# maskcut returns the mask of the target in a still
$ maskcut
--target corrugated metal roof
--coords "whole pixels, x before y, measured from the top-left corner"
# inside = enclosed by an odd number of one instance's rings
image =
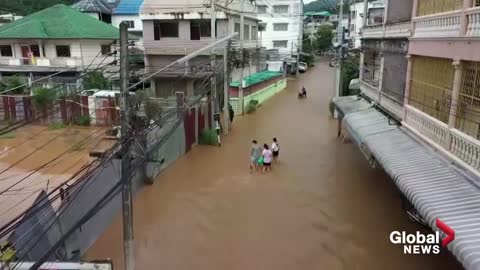
[[[123,15],[135,15],[139,14],[139,12],[140,8],[144,1],[145,0],[121,0],[113,12],[114,14]]]
[[[474,180],[465,175],[429,147],[421,143],[400,127],[389,128],[382,130],[381,118],[383,117],[383,128],[387,127],[388,119],[379,112],[375,112],[368,111],[349,114],[345,118],[348,127],[354,131],[360,142],[365,145],[390,176],[400,190],[412,204],[433,230],[437,231],[436,224],[436,218],[440,219],[455,231],[455,240],[447,247],[468,270],[476,270],[480,268],[480,189]]]
[[[110,14],[112,13],[112,6],[108,3],[103,0],[81,0],[81,1],[74,3],[71,7],[78,10],[82,12],[94,12]]]
[[[351,113],[361,111],[368,109],[372,107],[372,105],[364,99],[358,96],[343,96],[341,97],[334,97],[332,100],[337,110],[340,114],[344,116]]]

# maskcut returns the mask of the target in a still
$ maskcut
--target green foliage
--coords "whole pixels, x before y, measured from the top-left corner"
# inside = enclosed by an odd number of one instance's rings
[[[302,54],[301,56],[300,54],[300,62],[304,62],[307,63],[308,67],[310,67],[314,66],[314,61],[315,59],[313,54],[309,54],[309,55]]]
[[[9,132],[1,135],[0,134],[0,139],[14,139],[16,137],[14,133]]]
[[[15,88],[17,89],[8,92],[8,94],[24,94],[27,88],[25,86],[21,86],[25,84],[23,80],[17,75],[15,75],[6,80],[7,81],[0,82],[0,90],[3,91],[8,89],[12,89]]]
[[[39,88],[34,91],[34,95],[32,97],[32,102],[35,108],[40,111],[45,112],[54,104],[56,98],[55,95],[55,90],[44,88]]]
[[[336,8],[337,2],[336,0],[316,0],[305,5],[304,8],[304,12],[316,12],[325,11],[336,12]]]
[[[342,68],[342,73],[343,83],[342,88],[344,94],[348,95],[356,94],[350,92],[349,87],[350,81],[353,79],[359,78],[359,55],[357,54],[349,54],[348,58],[344,60],[344,64]]]
[[[162,111],[161,105],[159,103],[152,99],[147,99],[145,105],[145,109],[146,117],[149,119],[158,119]]]
[[[48,129],[51,130],[55,130],[62,129],[66,128],[66,125],[62,122],[55,122],[50,124],[49,123]]]
[[[216,145],[218,144],[217,135],[216,131],[212,129],[204,129],[201,134],[200,138],[199,139],[199,144],[204,145]]]
[[[17,15],[25,16],[30,14],[52,6],[56,4],[61,4],[70,5],[77,1],[75,0],[0,0],[1,12],[9,13],[13,13]]]
[[[247,104],[246,111],[247,113],[251,113],[255,112],[257,108],[259,103],[258,100],[253,99]]]
[[[90,126],[91,120],[91,119],[89,115],[83,115],[76,118],[73,123],[76,125],[81,126]]]
[[[84,80],[84,88],[87,89],[109,89],[111,85],[109,81],[105,78],[102,72],[94,71],[90,72],[88,72]]]
[[[316,49],[321,52],[324,52],[331,48],[334,34],[333,33],[334,28],[332,25],[328,24],[324,24],[322,25],[321,25],[316,35],[315,46]]]

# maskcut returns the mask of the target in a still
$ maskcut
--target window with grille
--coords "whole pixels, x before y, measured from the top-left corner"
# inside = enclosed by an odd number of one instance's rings
[[[462,9],[463,4],[463,0],[420,0],[419,2],[418,0],[417,12],[417,16],[422,16],[439,13]],[[479,2],[479,0],[475,0],[473,1]]]
[[[101,49],[102,55],[107,55],[111,53],[111,46],[109,45],[101,45]]]
[[[459,94],[458,104],[456,114],[456,128],[477,139],[480,139],[480,62],[472,62],[468,61],[463,63],[462,79]]]
[[[235,23],[234,26],[234,32],[239,34],[235,37],[235,39],[239,39],[240,35],[240,30],[241,28],[240,23]]]
[[[127,24],[129,29],[131,29],[135,28],[135,24],[134,21],[130,20],[131,21],[125,21]]]
[[[200,40],[201,37],[211,37],[211,22],[207,20],[193,20],[190,22],[190,26],[191,40]]]
[[[161,38],[178,37],[179,35],[178,26],[178,22],[161,22],[158,21],[154,22],[154,40],[160,40]]]
[[[287,5],[275,5],[277,6],[273,6],[273,9],[275,14],[285,14],[289,12],[289,6]]]
[[[274,28],[274,31],[288,31],[288,23],[275,23],[273,24]]]
[[[250,25],[244,25],[244,40],[250,40]]]
[[[411,80],[410,85],[409,104],[447,124],[448,122],[452,94],[454,75],[455,71],[451,59],[447,59],[413,56],[412,61]]]
[[[277,41],[273,41],[273,47],[276,48],[287,48],[288,41],[286,40],[275,40]]]
[[[257,13],[260,14],[266,14],[267,12],[267,6],[258,6],[257,9]]]
[[[381,69],[380,71],[381,65],[381,57],[378,51],[368,50],[366,50],[364,54],[363,77],[363,81],[364,81],[373,86],[378,87],[379,85],[380,77]]]
[[[56,47],[56,51],[57,57],[71,57],[71,55],[70,46],[66,45],[57,45]]]
[[[0,45],[0,56],[3,57],[12,57],[13,55],[13,51],[11,46],[9,45]]]

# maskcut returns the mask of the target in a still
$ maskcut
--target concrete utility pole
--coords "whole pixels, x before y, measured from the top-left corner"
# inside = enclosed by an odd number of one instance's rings
[[[128,75],[128,25],[125,21],[120,24],[120,79],[121,83],[120,87],[121,91],[121,97],[120,101],[122,125],[121,126],[121,141],[123,142],[122,157],[122,168],[121,172],[122,190],[123,225],[124,239],[124,252],[125,270],[134,270],[133,228],[132,192],[131,173],[131,155],[130,150],[131,142],[131,117],[132,113],[129,101],[129,95],[128,84],[129,80]]]
[[[340,13],[339,11],[340,22],[338,27],[337,34],[339,38],[340,45],[339,52],[339,64],[337,69],[338,83],[338,89],[336,95],[337,96],[342,96],[343,94],[343,88],[342,90],[343,82],[342,74],[343,58],[344,54],[343,52],[344,32],[344,28],[342,24],[343,18],[343,14],[344,0],[340,0]]]
[[[229,131],[230,119],[229,103],[230,97],[229,93],[230,71],[229,65],[228,61],[229,61],[228,57],[230,48],[230,42],[228,42],[224,49],[224,107],[223,105],[224,113],[224,134],[227,135]]]
[[[213,72],[213,77],[212,75],[211,81],[212,89],[213,103],[212,108],[216,114],[219,110],[219,103],[217,94],[216,83],[216,65],[215,67],[216,61],[215,48],[212,48],[210,58],[211,56],[211,64]],[[210,2],[211,8],[210,6],[211,20],[211,36],[212,42],[213,44],[216,40],[216,21],[215,4],[215,0],[211,0]],[[211,114],[211,119],[213,125],[214,122],[214,114]]]
[[[244,68],[243,66],[244,62],[243,56],[244,58],[243,51],[244,31],[244,0],[240,0],[241,5],[240,8],[240,46],[241,72],[239,90],[239,101],[241,108],[241,112],[243,116],[244,114],[244,102],[243,83],[243,72]]]

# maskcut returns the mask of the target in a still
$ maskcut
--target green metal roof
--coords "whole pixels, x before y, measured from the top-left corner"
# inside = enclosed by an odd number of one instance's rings
[[[270,79],[281,76],[282,74],[281,72],[271,71],[264,71],[256,73],[250,75],[246,77],[244,77],[244,79],[246,86],[244,87],[249,87],[253,85],[257,84]],[[234,81],[229,85],[232,87],[239,87],[240,85],[240,81]]]
[[[331,14],[330,12],[326,11],[322,11],[318,12],[305,12],[304,15],[307,16],[330,16]]]
[[[52,39],[119,39],[119,30],[112,26],[96,19],[88,15],[62,4],[58,4],[46,9],[37,12],[16,21],[0,26],[0,39]]]

